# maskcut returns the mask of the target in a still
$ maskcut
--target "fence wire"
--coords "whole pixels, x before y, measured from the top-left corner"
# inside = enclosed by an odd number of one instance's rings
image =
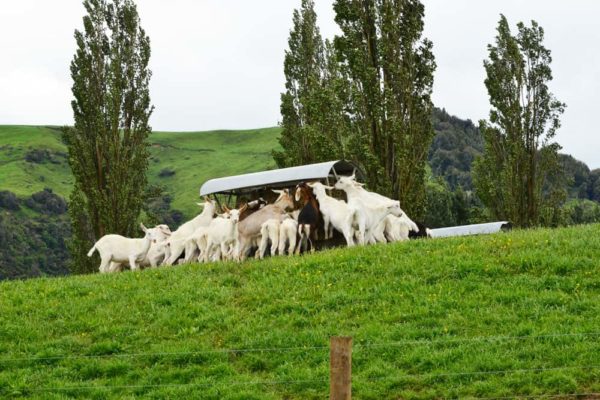
[[[128,389],[141,389],[164,388],[185,388],[189,387],[193,388],[208,387],[213,387],[218,385],[217,381],[210,383],[192,383],[170,384],[157,384],[135,385],[104,385],[82,386],[50,387],[32,388],[27,390],[40,392],[51,391],[66,391],[89,390],[113,390],[117,389],[121,390]],[[273,380],[251,381],[233,381],[222,385],[224,386],[243,386],[266,385],[296,384],[307,383],[317,383],[329,382],[329,379],[324,379],[296,380]]]
[[[574,397],[576,398],[581,397],[583,398],[596,397],[600,398],[600,392],[590,392],[586,393],[576,393],[554,394],[525,395],[518,395],[498,397],[475,397],[467,396],[463,397],[472,400],[501,400],[524,399],[522,400],[531,399],[543,399],[566,398]],[[445,398],[445,400],[457,400],[460,398]]]
[[[396,377],[378,377],[359,379],[356,380],[373,382],[378,381],[423,378],[452,377],[462,376],[493,375],[523,373],[534,372],[536,373],[549,371],[572,370],[600,369],[600,365],[591,365],[589,366],[577,366],[523,369],[503,370],[442,373],[409,374]],[[105,390],[144,389],[178,387],[186,388],[187,387],[208,387],[217,385],[216,381],[211,383],[197,383],[163,384],[129,385],[104,385],[82,386],[48,387],[32,388],[27,390],[34,391],[67,391],[90,390]],[[327,382],[330,380],[324,378],[320,379],[294,380],[273,380],[251,381],[232,381],[222,384],[224,386],[241,386],[264,385],[296,384],[307,383],[320,383]],[[475,399],[487,399],[491,400],[496,398],[472,398]]]
[[[560,333],[554,334],[532,335],[510,336],[497,336],[462,338],[444,338],[428,340],[410,340],[376,343],[361,343],[353,345],[353,348],[386,347],[430,344],[460,343],[479,342],[507,341],[516,340],[528,340],[551,339],[565,337],[600,337],[600,332],[588,332],[586,333]]]
[[[183,352],[151,352],[129,353],[118,353],[95,355],[89,355],[83,354],[77,355],[35,356],[4,358],[0,359],[0,363],[35,361],[49,361],[79,359],[92,359],[141,357],[195,356],[209,354],[230,354],[284,352],[324,350],[328,350],[330,346],[294,346],[292,347],[239,348],[227,349],[218,349],[202,350]],[[580,333],[561,333],[537,335],[507,336],[486,336],[466,338],[448,338],[409,340],[388,342],[361,343],[353,343],[353,349],[384,347],[393,347],[406,346],[478,342],[508,341],[515,340],[530,340],[551,339],[565,337],[600,337],[600,332],[584,332]]]

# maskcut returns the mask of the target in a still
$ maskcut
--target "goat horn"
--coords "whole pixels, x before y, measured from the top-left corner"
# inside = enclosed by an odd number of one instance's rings
[[[147,228],[145,227],[143,223],[140,223],[140,225],[141,229],[145,232],[147,232]]]

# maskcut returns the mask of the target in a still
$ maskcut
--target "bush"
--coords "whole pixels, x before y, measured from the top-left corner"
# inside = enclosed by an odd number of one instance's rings
[[[0,191],[0,208],[1,208],[12,211],[16,211],[20,209],[19,202],[19,201],[15,194],[9,191]]]
[[[574,199],[569,201],[568,201],[564,208],[566,215],[566,224],[570,225],[585,224],[600,222],[600,204],[594,201],[583,199]]]
[[[166,168],[160,171],[158,176],[162,178],[170,177],[174,175],[175,175],[176,172],[173,170]]]
[[[48,215],[61,215],[66,213],[67,209],[67,203],[63,198],[53,193],[52,189],[46,187],[43,191],[37,192],[25,201],[26,206],[40,213]]]
[[[32,217],[17,215],[7,212],[0,216],[0,263],[0,280],[7,279],[19,279],[38,276],[55,276],[68,274],[69,253],[66,244],[71,236],[69,219],[67,215],[43,215]]]
[[[27,152],[24,157],[26,161],[34,163],[39,164],[52,161],[52,155],[48,149],[32,149]]]
[[[426,184],[427,207],[425,217],[423,222],[427,227],[435,228],[453,226],[457,223],[452,211],[453,203],[453,196],[444,180],[441,177],[436,180],[429,180]]]

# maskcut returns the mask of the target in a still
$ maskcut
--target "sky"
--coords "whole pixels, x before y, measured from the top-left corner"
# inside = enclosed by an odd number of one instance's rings
[[[291,26],[292,10],[300,6],[300,0],[137,0],[142,25],[151,38],[152,54],[150,65],[153,75],[150,88],[152,101],[156,108],[150,122],[154,130],[187,131],[218,129],[248,129],[278,125],[280,94],[284,88],[283,59]],[[487,56],[487,44],[493,43],[499,15],[503,13],[514,28],[517,22],[538,21],[545,31],[545,45],[552,51],[554,79],[549,86],[557,98],[568,104],[557,138],[564,151],[587,163],[592,168],[600,168],[600,132],[594,116],[600,109],[600,50],[600,31],[596,22],[600,12],[600,1],[594,0],[422,0],[426,8],[425,36],[433,42],[437,65],[433,95],[434,104],[461,118],[476,121],[489,115],[489,102],[484,83],[483,61]],[[61,125],[72,123],[70,63],[75,50],[73,31],[82,28],[83,5],[77,0],[0,0],[0,124]],[[332,8],[333,0],[314,0],[323,37],[333,37],[338,31]]]

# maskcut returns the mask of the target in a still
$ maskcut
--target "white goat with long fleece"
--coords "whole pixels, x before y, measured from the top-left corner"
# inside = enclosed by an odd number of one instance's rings
[[[404,213],[400,207],[399,201],[390,199],[379,194],[365,190],[360,183],[356,182],[353,175],[350,177],[340,177],[334,186],[337,189],[345,191],[348,199],[348,203],[357,208],[361,214],[360,235],[364,235],[365,239],[368,243],[383,242],[387,242],[384,234],[385,226],[383,220],[388,215],[402,216]]]
[[[205,196],[205,203],[196,203],[203,208],[202,212],[193,219],[183,224],[173,233],[168,241],[169,247],[169,256],[163,264],[171,266],[176,261],[185,249],[185,240],[192,235],[197,228],[204,226],[208,226],[214,217],[216,207],[215,203]]]
[[[137,270],[139,262],[145,258],[152,243],[159,235],[159,228],[154,228],[148,229],[142,224],[140,224],[141,228],[146,234],[142,240],[137,239],[127,238],[120,235],[112,234],[105,235],[97,241],[87,254],[90,258],[95,250],[100,254],[101,262],[99,269],[100,273],[110,272],[109,268],[110,262],[120,263],[124,263],[128,262],[133,271]]]
[[[358,227],[358,210],[345,202],[327,195],[325,189],[333,189],[332,187],[326,186],[319,182],[307,183],[312,189],[319,203],[325,230],[329,229],[329,223],[337,230],[342,233],[346,240],[348,246],[354,246],[354,234]]]
[[[269,219],[262,224],[261,229],[261,238],[258,251],[259,259],[263,259],[266,251],[267,246],[269,242],[271,243],[270,250],[271,257],[275,255],[279,245],[279,240],[281,220],[277,219]]]
[[[162,224],[155,227],[157,231],[157,236],[152,242],[149,250],[143,260],[139,262],[140,267],[145,267],[149,266],[153,268],[157,267],[163,259],[165,251],[166,240],[170,237],[171,233],[170,228],[166,225]],[[112,261],[107,271],[108,272],[116,272],[122,270],[123,264]],[[137,240],[141,242],[145,239],[131,239],[133,240]]]
[[[231,254],[231,250],[235,248],[238,240],[238,233],[239,215],[247,208],[247,204],[238,209],[230,209],[224,207],[226,211],[223,215],[216,218],[211,221],[205,233],[206,237],[206,249],[202,255],[203,261],[208,262],[208,256],[216,252],[224,259],[230,258]]]
[[[292,255],[296,246],[297,240],[297,236],[298,222],[293,217],[285,219],[280,223],[279,230],[279,235],[278,254],[283,255],[285,254],[285,250],[287,245],[288,251],[288,255]]]

